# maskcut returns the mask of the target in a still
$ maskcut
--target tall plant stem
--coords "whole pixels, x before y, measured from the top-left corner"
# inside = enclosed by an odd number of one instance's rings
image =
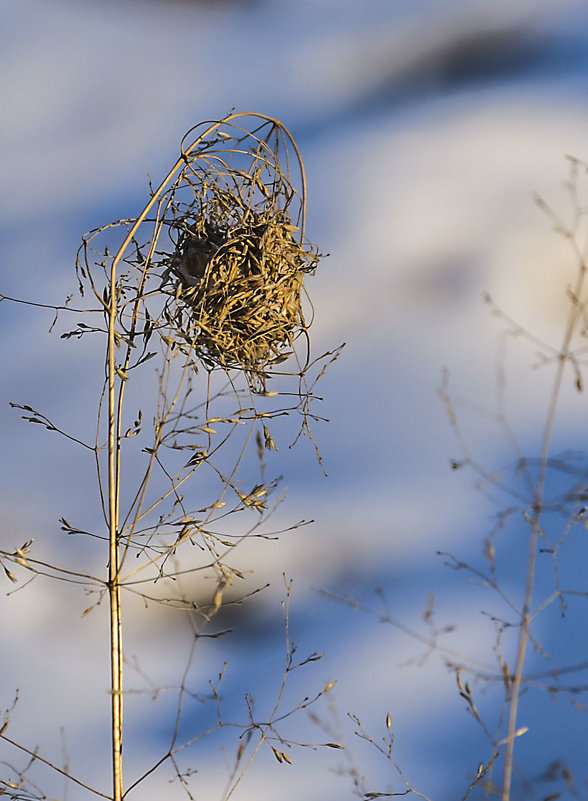
[[[510,801],[514,753],[514,742],[516,737],[518,705],[520,695],[524,665],[532,617],[532,607],[538,539],[540,534],[540,520],[542,511],[549,452],[565,366],[570,356],[571,341],[582,314],[582,305],[579,299],[583,290],[586,268],[584,261],[578,253],[579,267],[577,280],[571,298],[571,306],[561,347],[542,440],[538,477],[535,489],[531,519],[525,592],[521,617],[521,623],[509,705],[505,760],[502,793],[502,801]]]
[[[186,147],[182,146],[182,154],[156,190],[152,194],[151,198],[130,228],[112,262],[110,278],[110,294],[108,302],[94,289],[98,298],[104,305],[108,318],[108,495],[109,521],[109,577],[111,672],[111,696],[113,801],[123,801],[123,774],[122,751],[123,729],[123,657],[121,591],[121,564],[124,560],[125,552],[121,553],[119,522],[119,505],[121,472],[120,455],[122,409],[124,386],[130,353],[128,348],[126,363],[117,368],[116,359],[117,338],[116,325],[118,311],[117,280],[117,266],[136,233],[154,205],[162,203],[166,192],[193,157],[198,159],[197,146],[212,132],[228,121],[232,123],[239,118],[248,116],[249,112],[229,114],[224,120],[211,121],[207,128]],[[280,126],[292,145],[298,158],[302,183],[302,217],[300,223],[300,232],[304,236],[304,222],[306,186],[303,167],[298,149],[290,132],[285,127]],[[258,118],[279,124],[272,117],[258,114]],[[120,391],[117,404],[117,381]],[[132,532],[126,542],[127,549]]]
[[[111,687],[111,720],[113,801],[122,801],[123,792],[122,747],[123,703],[122,644],[121,600],[119,577],[120,571],[119,558],[118,511],[119,477],[119,438],[117,430],[116,399],[116,369],[115,350],[116,346],[115,327],[117,307],[116,284],[116,258],[112,266],[110,292],[108,353],[108,451],[109,499],[109,577],[110,625]]]
[[[113,801],[123,801],[123,768],[122,753],[123,731],[123,656],[120,575],[121,560],[119,534],[120,460],[120,426],[123,384],[118,406],[116,396],[117,370],[116,365],[116,328],[117,306],[116,274],[117,266],[134,235],[154,204],[158,202],[165,188],[185,163],[184,159],[179,159],[158,188],[128,233],[112,262],[110,280],[110,295],[108,309],[108,486],[109,512],[109,579],[108,583],[110,607],[111,709],[111,733]],[[125,381],[120,375],[118,380]],[[196,146],[194,142],[189,150]]]

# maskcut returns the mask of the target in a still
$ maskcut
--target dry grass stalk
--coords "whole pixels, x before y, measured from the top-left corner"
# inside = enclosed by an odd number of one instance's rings
[[[127,793],[167,761],[191,798],[177,755],[201,738],[180,742],[180,724],[195,647],[204,627],[226,604],[238,602],[258,591],[237,592],[233,586],[244,576],[231,560],[236,546],[248,537],[271,537],[259,528],[272,511],[270,499],[280,479],[265,480],[263,451],[277,449],[268,423],[294,412],[302,417],[301,431],[313,439],[309,422],[319,419],[311,410],[316,382],[338,350],[311,360],[307,321],[303,310],[304,280],[317,266],[318,254],[305,240],[305,177],[300,154],[289,131],[278,121],[265,115],[232,113],[222,120],[199,124],[183,141],[179,158],[136,218],[119,220],[84,235],[76,264],[80,295],[97,301],[98,308],[72,308],[70,304],[48,307],[86,315],[76,328],[61,335],[64,339],[98,333],[106,339],[106,375],[99,399],[95,442],[70,435],[43,414],[18,403],[26,419],[62,435],[83,448],[95,462],[105,532],[61,521],[64,532],[109,540],[108,578],[81,573],[26,556],[26,546],[13,553],[0,552],[0,559],[49,576],[87,584],[96,597],[84,616],[109,597],[110,625],[113,801],[123,801],[123,593],[189,613],[194,629],[194,645],[183,677],[175,727],[168,751],[128,789]],[[263,723],[256,722],[252,711],[243,731],[249,751],[242,744],[224,798],[230,797],[257,750],[268,740],[277,741],[283,761],[289,761],[276,725],[329,691],[331,685],[285,712],[281,709],[283,682],[271,717]],[[252,443],[256,443],[262,480],[244,486],[237,473]],[[213,580],[211,601],[196,602],[179,587],[197,574]],[[191,481],[206,472],[218,483],[209,502],[194,496]],[[254,515],[255,522],[238,533],[219,531],[228,516],[238,513]],[[275,376],[294,383],[293,391],[267,391],[268,381]],[[284,677],[318,656],[296,663],[289,645]],[[157,380],[151,397],[136,376],[153,378],[152,364]],[[194,546],[187,562],[180,561],[179,549],[189,542]],[[222,727],[219,696],[214,699],[218,706],[218,728]]]

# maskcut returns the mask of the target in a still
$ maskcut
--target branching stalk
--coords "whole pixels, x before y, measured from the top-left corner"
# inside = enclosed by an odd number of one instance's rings
[[[116,346],[115,329],[117,305],[116,288],[116,258],[111,269],[108,350],[108,448],[109,470],[109,581],[111,660],[111,718],[113,801],[121,801],[123,793],[122,753],[123,698],[121,601],[119,579],[118,503],[120,467],[119,439],[117,435],[116,414]]]
[[[167,762],[190,799],[189,778],[196,769],[182,765],[177,756],[220,727],[239,726],[248,741],[255,731],[262,734],[244,769],[263,744],[275,739],[283,747],[297,744],[283,739],[275,727],[288,717],[318,699],[326,690],[285,713],[281,711],[284,682],[295,666],[289,659],[271,721],[258,722],[249,703],[249,721],[245,726],[222,719],[218,683],[211,684],[219,721],[184,742],[177,743],[186,697],[211,700],[189,686],[197,644],[202,636],[217,638],[226,631],[202,632],[229,599],[233,578],[246,578],[231,562],[235,547],[249,537],[269,536],[256,531],[274,511],[268,502],[280,479],[265,480],[264,450],[277,449],[268,425],[272,419],[293,413],[302,417],[301,430],[313,441],[309,421],[322,419],[311,412],[314,384],[340,349],[311,360],[305,304],[304,278],[314,273],[320,255],[304,236],[306,186],[303,164],[291,133],[277,120],[263,114],[232,113],[222,120],[207,121],[193,128],[181,142],[181,155],[161,183],[153,190],[138,217],[120,219],[84,234],[75,263],[80,297],[88,293],[99,307],[48,306],[56,312],[64,311],[90,314],[61,336],[66,339],[98,335],[105,338],[105,373],[99,395],[94,446],[66,431],[28,405],[11,404],[25,411],[24,420],[41,425],[93,454],[103,524],[72,524],[64,516],[60,521],[65,534],[108,540],[108,569],[101,578],[27,557],[33,539],[13,551],[0,552],[0,566],[10,581],[19,581],[2,560],[32,573],[86,586],[98,599],[81,614],[83,618],[109,596],[111,784],[106,794],[94,789],[63,769],[5,736],[11,709],[0,711],[0,739],[33,757],[29,766],[17,771],[19,794],[29,781],[35,798],[47,798],[26,775],[35,759],[101,797],[121,801],[160,765]],[[190,613],[194,639],[184,670],[172,742],[168,751],[124,790],[123,745],[123,588],[150,604]],[[203,588],[181,589],[179,577],[205,571],[217,582],[211,602],[201,599]],[[255,439],[262,480],[245,484],[240,473]],[[217,531],[217,523],[234,514],[256,517],[239,535]],[[128,407],[142,389],[135,377],[150,375],[155,375],[154,394],[141,394],[134,422],[127,420]],[[215,483],[213,499],[202,499],[193,479],[208,471]],[[277,377],[294,385],[294,392],[268,390],[266,384]],[[240,742],[231,782],[239,773],[246,743]],[[147,592],[140,586],[161,580],[160,591]],[[291,762],[286,752],[270,745],[279,761]],[[194,547],[191,558],[176,553],[189,543]],[[112,233],[117,236],[117,250],[104,242]],[[289,396],[286,404],[265,400],[280,395]],[[17,788],[17,783],[0,779],[0,787]],[[238,603],[260,590],[237,594]],[[0,301],[20,302],[0,293]],[[138,562],[127,563],[131,552]]]
[[[538,475],[531,519],[526,581],[519,637],[509,705],[505,760],[502,793],[502,801],[510,801],[514,752],[514,742],[516,737],[518,704],[520,695],[526,651],[530,636],[531,612],[534,587],[538,537],[540,533],[540,520],[542,512],[549,453],[555,418],[565,367],[570,355],[571,342],[578,323],[581,319],[582,308],[577,299],[581,297],[587,265],[579,255],[579,269],[571,307],[561,348],[542,441]]]

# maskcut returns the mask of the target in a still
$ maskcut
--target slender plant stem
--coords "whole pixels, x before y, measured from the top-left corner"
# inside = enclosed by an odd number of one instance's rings
[[[112,265],[110,287],[109,329],[108,352],[108,433],[109,507],[109,577],[111,672],[111,714],[113,801],[121,801],[123,794],[122,747],[123,700],[121,603],[119,577],[118,504],[119,464],[119,440],[117,436],[116,415],[116,373],[115,350],[116,346],[115,329],[117,305],[116,286],[116,258]]]
[[[182,150],[182,154],[161,183],[129,230],[112,262],[111,268],[109,306],[101,297],[99,292],[94,288],[97,297],[103,304],[108,314],[108,495],[109,521],[109,578],[111,670],[112,758],[113,782],[113,801],[122,801],[124,795],[123,786],[122,742],[123,736],[123,658],[121,592],[121,561],[119,519],[119,506],[121,467],[120,457],[122,406],[127,369],[131,351],[127,348],[127,360],[117,371],[116,358],[117,341],[115,328],[118,309],[116,278],[117,266],[136,233],[154,205],[160,205],[166,189],[188,162],[188,158],[205,138],[220,125],[220,121],[211,121],[207,129]],[[293,146],[300,165],[302,185],[302,217],[300,223],[301,238],[304,234],[306,184],[302,162],[298,149],[290,132],[282,126],[284,132]],[[135,333],[137,303],[134,311],[131,338]],[[231,115],[232,120],[247,116],[248,112],[242,112]],[[273,118],[259,113],[259,118],[272,122]],[[146,273],[144,269],[139,291],[141,293]],[[117,378],[121,382],[117,400]]]
[[[123,658],[120,577],[120,558],[118,525],[120,481],[120,434],[118,422],[121,418],[116,396],[116,339],[115,332],[117,309],[116,273],[117,266],[133,236],[164,188],[184,162],[180,158],[166,177],[128,233],[112,262],[110,281],[110,304],[108,308],[109,327],[108,332],[108,460],[109,492],[109,576],[111,675],[111,716],[113,801],[122,801],[124,793],[123,786],[122,742],[123,734]]]
[[[571,342],[582,313],[582,306],[579,299],[582,293],[586,270],[586,264],[580,256],[578,275],[571,302],[572,303],[561,348],[542,441],[540,463],[533,504],[533,513],[531,518],[526,582],[519,637],[509,706],[506,742],[505,763],[502,792],[502,801],[510,801],[514,753],[514,745],[517,729],[517,717],[526,651],[529,639],[530,624],[532,617],[531,611],[534,586],[538,538],[540,533],[540,519],[543,509],[543,501],[549,453],[557,406],[560,394],[565,366],[570,356]]]
[[[13,740],[3,734],[0,734],[0,739],[8,743],[16,748],[32,757],[33,761],[40,762],[46,765],[54,771],[65,777],[68,781],[72,781],[95,795],[108,799],[111,797],[73,776],[70,772],[60,768],[52,762],[46,759],[39,754],[36,748],[32,750]],[[4,789],[1,794],[7,794]],[[16,799],[16,796],[11,797]]]

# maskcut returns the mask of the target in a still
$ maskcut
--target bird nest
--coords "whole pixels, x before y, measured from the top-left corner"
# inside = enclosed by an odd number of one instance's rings
[[[187,158],[181,185],[176,185],[174,230],[178,232],[168,271],[174,301],[172,314],[174,334],[207,368],[240,369],[264,387],[269,370],[293,354],[295,340],[307,331],[302,305],[304,278],[318,266],[318,252],[304,240],[304,176],[301,170],[302,192],[296,189],[290,179],[288,156],[283,169],[280,158],[288,143],[283,129],[270,120],[252,132],[233,125],[229,135],[225,119],[223,131],[214,130],[211,138],[200,139],[198,151]],[[190,191],[190,202],[181,203],[181,190]]]
[[[180,157],[157,189],[151,188],[151,199],[137,218],[120,220],[89,233],[84,239],[76,266],[82,294],[86,283],[107,307],[111,291],[116,291],[117,336],[132,343],[142,335],[145,347],[156,330],[167,348],[185,357],[184,366],[244,371],[251,388],[263,390],[272,371],[302,376],[309,363],[309,340],[303,306],[305,277],[316,269],[319,254],[304,238],[306,192],[304,171],[299,152],[290,132],[279,121],[261,114],[233,112],[221,120],[205,122],[190,130],[182,142]],[[96,250],[99,235],[116,232],[124,240],[113,258],[108,249]],[[275,367],[292,355],[292,366]]]
[[[197,356],[209,367],[238,368],[258,377],[265,375],[270,367],[283,361],[292,353],[294,339],[306,329],[301,297],[305,275],[316,268],[317,254],[294,238],[297,228],[283,211],[272,216],[253,214],[240,225],[223,230],[206,225],[206,234],[187,235],[183,240],[180,253],[173,261],[174,272],[182,283],[181,298],[184,304],[178,329],[185,340],[189,340]]]

